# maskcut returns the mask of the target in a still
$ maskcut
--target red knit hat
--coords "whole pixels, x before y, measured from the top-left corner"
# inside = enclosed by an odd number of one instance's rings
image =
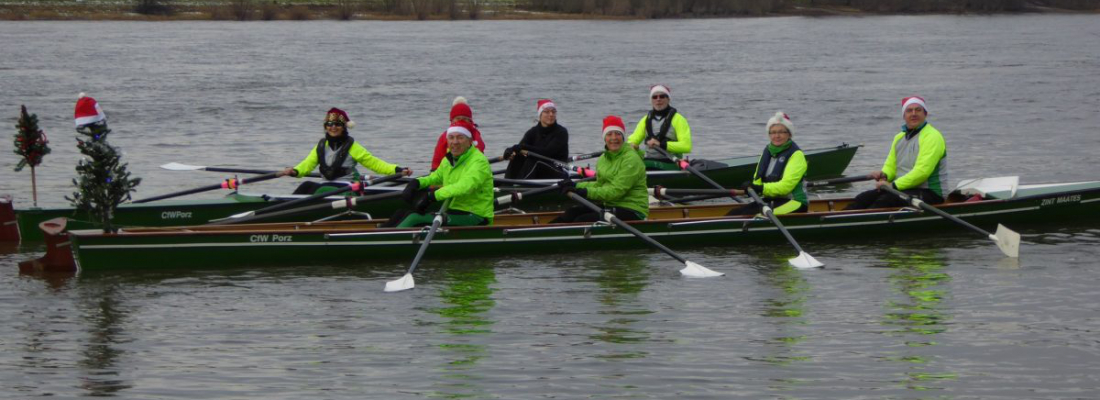
[[[453,121],[455,117],[459,116],[463,116],[472,120],[472,111],[467,102],[467,99],[461,96],[459,96],[454,99],[452,103],[452,107],[450,113],[450,120]]]
[[[74,115],[76,127],[95,123],[106,120],[106,116],[96,100],[94,98],[88,97],[83,92],[78,95],[78,100],[76,103]]]
[[[332,107],[327,113],[325,118],[325,122],[340,122],[344,123],[346,128],[349,129],[353,128],[355,126],[355,122],[350,120],[346,112],[338,108]]]
[[[552,109],[557,110],[555,103],[549,99],[541,99],[537,101],[537,116],[541,116],[542,112],[547,109]]]
[[[922,97],[916,96],[912,96],[910,97],[906,97],[902,99],[902,110],[903,114],[908,105],[915,104],[920,105],[925,111],[927,114],[928,110],[925,101]]]
[[[609,115],[603,119],[603,135],[607,135],[611,131],[618,131],[625,136],[625,125],[620,117],[613,115]]]

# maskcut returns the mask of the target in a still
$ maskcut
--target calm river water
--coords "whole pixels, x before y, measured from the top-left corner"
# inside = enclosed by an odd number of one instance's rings
[[[787,244],[676,249],[689,259],[728,274],[715,280],[685,280],[676,273],[677,263],[660,252],[642,251],[573,254],[567,247],[553,257],[502,256],[459,260],[428,259],[417,271],[417,290],[385,295],[383,283],[401,276],[408,264],[371,262],[306,268],[90,273],[73,276],[19,276],[15,264],[42,251],[31,245],[0,252],[0,398],[107,396],[141,399],[198,398],[637,398],[670,399],[779,398],[1095,398],[1100,390],[1099,227],[1095,223],[1025,228],[1020,260],[1005,259],[987,240],[959,231],[935,237],[868,238],[840,243],[802,243],[827,269],[797,272],[784,264],[793,253]],[[919,93],[928,100],[931,121],[947,136],[953,178],[1018,175],[1024,183],[1094,180],[1100,145],[1100,19],[1089,15],[722,19],[630,22],[177,22],[1,22],[0,105],[9,136],[21,103],[38,115],[54,150],[38,170],[39,205],[64,206],[77,157],[71,112],[78,92],[96,97],[111,118],[112,139],[142,183],[138,197],[214,183],[225,175],[160,171],[162,162],[268,168],[294,165],[316,141],[328,107],[344,107],[359,124],[352,134],[379,157],[424,171],[454,95],[468,96],[491,155],[498,154],[533,124],[537,98],[554,98],[576,154],[600,149],[600,118],[619,113],[632,125],[648,107],[649,84],[671,84],[674,104],[691,122],[698,157],[757,154],[766,141],[763,124],[777,109],[792,115],[799,145],[865,144],[849,170],[860,174],[878,167],[900,122],[900,97]],[[0,193],[13,193],[19,206],[30,205],[29,172],[15,173],[9,138],[0,148]],[[257,191],[289,192],[296,182],[279,180],[258,184]],[[833,189],[848,195],[864,188],[856,186]]]

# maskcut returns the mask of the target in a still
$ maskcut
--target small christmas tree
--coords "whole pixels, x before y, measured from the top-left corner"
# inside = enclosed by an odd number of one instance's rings
[[[14,170],[18,172],[28,165],[31,170],[33,206],[37,207],[37,197],[35,167],[40,165],[45,155],[51,152],[46,135],[38,126],[38,119],[36,114],[28,114],[26,107],[21,105],[21,113],[16,125],[17,131],[14,142],[14,153],[21,157]]]
[[[77,124],[89,120],[93,122],[77,126],[77,132],[87,136],[86,141],[78,137],[78,148],[85,157],[78,164],[76,168],[80,179],[72,179],[77,188],[72,197],[66,197],[76,208],[88,212],[95,221],[101,224],[104,232],[116,232],[111,222],[115,210],[119,204],[130,199],[130,194],[141,181],[141,178],[131,178],[125,163],[120,164],[120,156],[117,150],[106,142],[106,137],[111,131],[107,127],[105,114],[100,110],[94,99],[82,95],[77,104]],[[93,116],[81,117],[82,105],[85,109],[94,108]]]

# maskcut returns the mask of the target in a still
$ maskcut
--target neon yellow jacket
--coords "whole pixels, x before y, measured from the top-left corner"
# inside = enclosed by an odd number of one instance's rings
[[[440,201],[451,199],[450,209],[465,211],[485,218],[491,226],[493,221],[494,209],[493,182],[491,169],[487,158],[475,147],[471,147],[452,164],[449,154],[440,164],[439,168],[427,176],[417,178],[422,188],[430,186],[442,186],[434,192],[435,200]]]
[[[894,183],[898,190],[905,190],[915,188],[930,189],[942,198],[948,182],[947,178],[946,145],[943,135],[930,124],[926,123],[912,139],[905,139],[906,133],[904,129],[896,135],[891,146],[890,151],[882,169],[888,180]]]
[[[640,156],[631,148],[625,145],[617,152],[605,151],[597,161],[596,173],[597,181],[577,183],[577,187],[587,189],[587,199],[602,202],[605,206],[627,208],[641,213],[643,217],[648,217],[648,193],[645,166]]]
[[[391,175],[395,173],[397,165],[388,163],[374,156],[362,146],[358,142],[354,142],[348,152],[348,158],[345,162],[351,172],[348,176],[354,179],[358,178],[358,171],[354,168],[354,164],[348,165],[352,160],[376,173],[386,175]],[[316,146],[307,156],[307,157],[293,168],[297,171],[296,177],[302,178],[314,170],[319,164],[318,152]],[[326,155],[334,153],[331,151],[326,151]],[[328,145],[326,140],[324,146]]]
[[[685,154],[691,153],[692,149],[691,129],[685,117],[678,112],[673,117],[671,121],[671,127],[666,149],[670,154],[680,158]],[[647,132],[645,126],[648,114],[641,118],[634,131],[627,140],[627,144],[640,146],[639,150],[645,158],[646,146],[642,145],[645,141]],[[665,158],[658,153],[654,152],[648,157],[653,158]],[[654,127],[655,132],[658,127]]]
[[[804,153],[799,149],[791,154],[784,169],[781,181],[764,183],[761,177],[754,173],[753,185],[762,185],[764,189],[760,195],[764,197],[777,198],[790,198],[791,200],[773,209],[774,215],[781,215],[793,212],[798,209],[804,204],[808,204],[808,197],[805,191],[803,179],[808,167]]]

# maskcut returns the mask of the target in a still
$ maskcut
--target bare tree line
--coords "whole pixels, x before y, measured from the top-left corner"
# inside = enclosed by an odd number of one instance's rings
[[[721,16],[755,16],[819,8],[849,10],[874,13],[1010,12],[1023,11],[1035,6],[1071,9],[1092,10],[1100,8],[1100,0],[320,0],[316,3],[290,5],[284,0],[247,0],[220,0],[221,8],[213,14],[216,19],[246,20],[255,18],[272,19],[279,17],[291,19],[309,19],[317,12],[326,18],[351,19],[358,13],[368,13],[425,19],[442,17],[452,19],[479,19],[487,12],[535,12],[633,18],[675,18]],[[143,14],[172,14],[175,0],[135,0],[134,11]]]

